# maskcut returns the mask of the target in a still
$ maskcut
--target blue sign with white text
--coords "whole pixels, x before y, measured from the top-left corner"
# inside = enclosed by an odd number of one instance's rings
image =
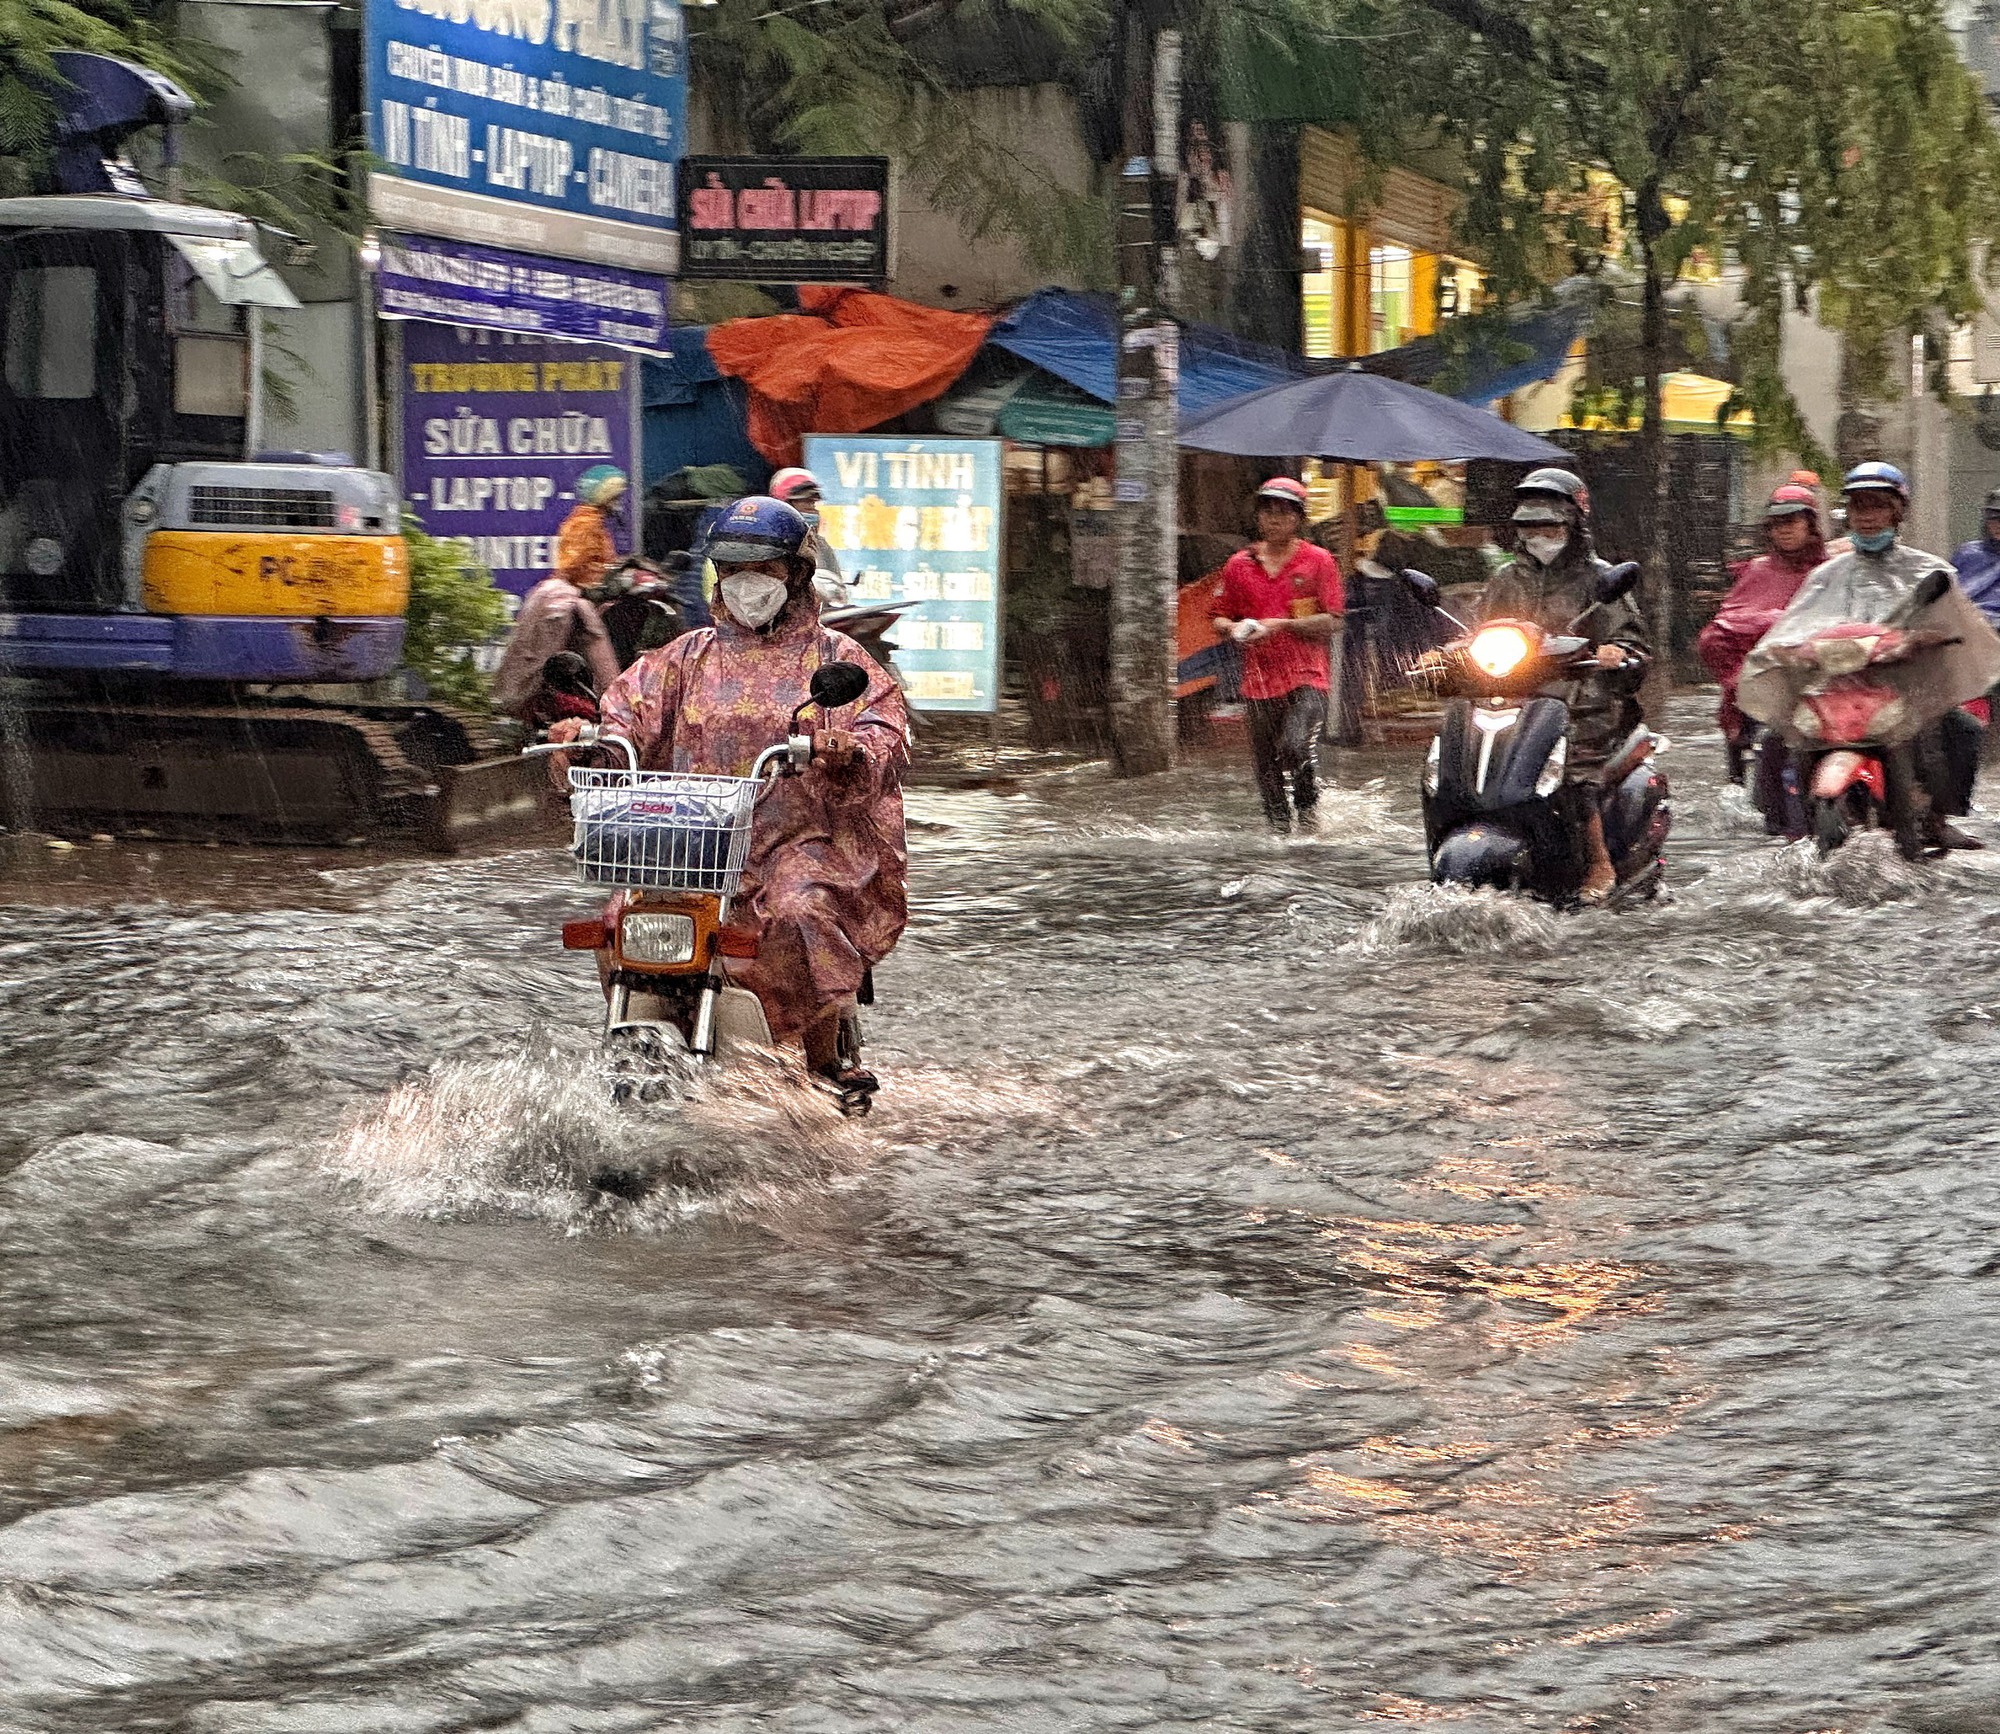
[[[670,269],[675,211],[674,165],[685,149],[686,45],[681,0],[367,0],[367,102],[377,219],[401,230],[652,270]],[[637,243],[620,253],[618,237]]]
[[[820,530],[838,554],[854,600],[908,600],[924,604],[902,616],[894,630],[895,660],[915,709],[989,713],[997,709],[1000,671],[1001,441],[973,439],[900,439],[836,434],[806,436],[803,459],[821,483]]]

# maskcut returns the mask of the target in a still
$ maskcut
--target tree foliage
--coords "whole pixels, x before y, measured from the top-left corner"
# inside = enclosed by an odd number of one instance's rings
[[[473,661],[473,650],[491,641],[508,622],[505,600],[486,569],[477,563],[460,543],[431,537],[413,515],[405,514],[403,530],[410,566],[410,593],[403,663],[423,678],[433,698],[482,711],[490,704],[490,680]]]

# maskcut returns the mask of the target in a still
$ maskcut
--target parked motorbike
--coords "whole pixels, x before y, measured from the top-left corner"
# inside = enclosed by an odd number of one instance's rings
[[[729,922],[747,860],[756,803],[770,780],[802,774],[813,760],[813,739],[799,721],[810,707],[827,713],[860,699],[869,684],[865,668],[836,661],[817,669],[784,741],[762,751],[747,777],[641,771],[631,741],[590,724],[572,742],[531,745],[524,757],[601,747],[622,751],[622,768],[572,767],[568,773],[574,832],[571,850],[583,883],[616,892],[600,915],[563,925],[564,948],[596,952],[607,995],[604,1042],[619,1100],[645,1096],[648,1085],[682,1067],[724,1063],[746,1048],[769,1049],[774,1043],[757,995],[730,982],[724,960],[755,957],[756,935]],[[859,1022],[843,1020],[839,1057],[850,1072],[860,1070]],[[848,1113],[866,1113],[873,1085],[834,1091]]]
[[[1790,725],[1812,745],[1791,748],[1771,730],[1764,731],[1759,750],[1765,758],[1755,785],[1767,821],[1796,823],[1795,800],[1822,857],[1832,854],[1857,830],[1880,829],[1892,832],[1899,852],[1907,859],[1918,859],[1926,849],[1912,754],[1885,748],[1883,738],[1903,732],[1908,716],[1905,698],[1882,676],[1889,668],[1959,641],[1941,632],[1902,625],[1939,601],[1950,587],[1950,576],[1940,569],[1920,581],[1891,623],[1837,623],[1773,654],[1798,672],[1802,684]]]
[[[1580,632],[1583,615],[1562,634],[1546,633],[1532,622],[1502,618],[1471,629],[1444,610],[1437,582],[1422,572],[1407,569],[1403,580],[1418,597],[1456,627],[1462,637],[1430,656],[1429,671],[1449,699],[1422,773],[1423,806],[1433,882],[1520,891],[1561,906],[1575,902],[1586,869],[1578,825],[1563,798],[1569,748],[1570,706],[1542,690],[1595,671],[1597,643]],[[1607,847],[1617,874],[1614,901],[1627,903],[1656,895],[1664,870],[1664,845],[1672,819],[1667,780],[1652,761],[1667,741],[1642,725],[1632,731],[1603,768],[1598,793]],[[1632,590],[1639,566],[1628,562],[1602,574],[1596,592],[1598,603],[1610,603]]]
[[[620,668],[630,667],[642,653],[670,642],[690,628],[685,601],[677,592],[674,573],[634,555],[608,570],[590,592],[611,640]]]

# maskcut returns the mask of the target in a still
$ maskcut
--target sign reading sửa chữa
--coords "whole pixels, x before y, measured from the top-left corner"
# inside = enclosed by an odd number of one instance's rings
[[[997,709],[1000,667],[1001,441],[969,439],[900,440],[856,435],[811,435],[804,442],[804,460],[822,484],[821,531],[838,554],[855,601],[907,600],[918,604],[900,619],[893,634],[896,664],[918,710],[989,713]]]

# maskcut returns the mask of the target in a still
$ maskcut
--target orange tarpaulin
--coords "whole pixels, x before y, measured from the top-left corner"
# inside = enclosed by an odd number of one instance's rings
[[[706,345],[718,372],[743,379],[749,389],[748,433],[757,450],[776,465],[800,462],[800,437],[807,432],[857,432],[871,428],[943,393],[965,369],[987,337],[991,316],[940,311],[864,290],[804,286],[799,292],[802,314],[738,319],[710,328]]]

